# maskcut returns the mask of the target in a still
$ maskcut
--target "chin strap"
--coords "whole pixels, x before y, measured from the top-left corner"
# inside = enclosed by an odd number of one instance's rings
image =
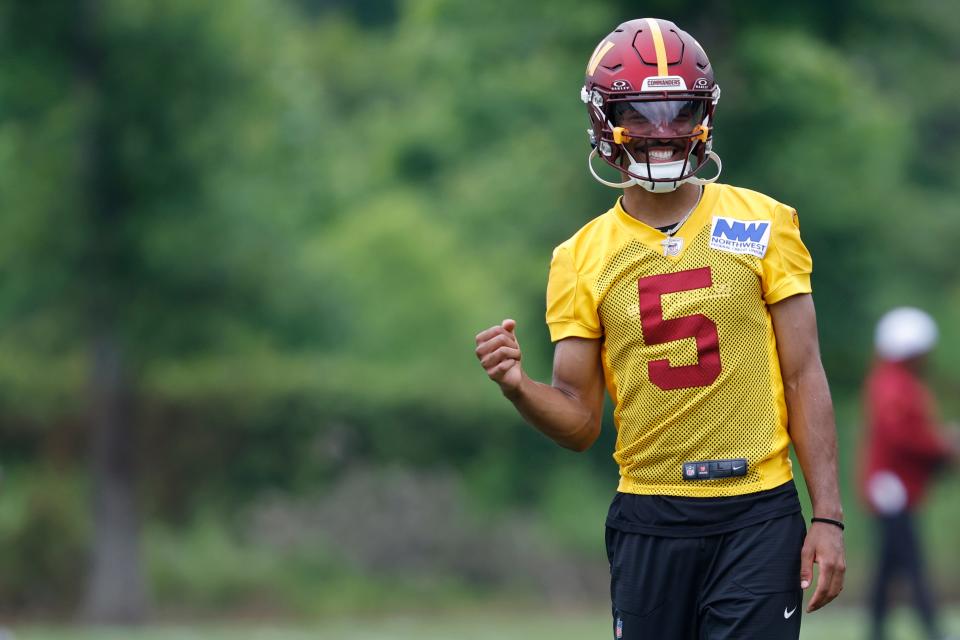
[[[588,168],[591,174],[599,183],[612,188],[626,188],[638,184],[637,180],[633,178],[623,182],[617,183],[605,180],[598,175],[591,161],[598,156],[598,149],[594,146],[588,156]]]
[[[688,182],[695,185],[702,186],[715,182],[719,177],[722,171],[722,163],[719,156],[714,151],[709,151],[703,165],[698,170],[712,160],[717,166],[717,173],[710,178],[700,178],[694,175],[679,181],[673,181],[653,182],[649,180],[639,180],[633,177],[623,182],[612,182],[599,177],[591,161],[600,154],[595,146],[588,155],[588,169],[595,180],[604,185],[613,188],[626,188],[635,185],[639,185],[651,192],[666,192],[676,190],[680,184]],[[672,183],[672,188],[657,189],[659,185],[668,185]]]
[[[704,162],[704,165],[711,160],[717,165],[717,172],[713,177],[705,179],[694,176],[686,179],[685,182],[689,182],[696,185],[703,186],[715,182],[719,177],[722,171],[722,163],[720,157],[714,151],[709,151]]]

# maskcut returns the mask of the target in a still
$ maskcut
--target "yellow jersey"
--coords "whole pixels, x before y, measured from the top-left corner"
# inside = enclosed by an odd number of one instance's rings
[[[554,250],[548,283],[546,319],[553,342],[572,337],[602,339],[601,355],[606,387],[614,403],[617,438],[614,457],[620,468],[619,492],[698,497],[743,495],[776,487],[792,479],[786,407],[774,332],[768,306],[794,295],[810,292],[811,257],[800,237],[796,211],[758,192],[721,184],[705,185],[701,200],[681,227],[670,237],[628,215],[619,200],[611,210],[592,220]],[[744,474],[691,481],[689,462],[745,460]]]

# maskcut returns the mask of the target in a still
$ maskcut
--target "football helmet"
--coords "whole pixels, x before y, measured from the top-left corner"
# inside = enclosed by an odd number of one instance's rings
[[[716,181],[722,169],[721,161],[713,149],[713,116],[720,94],[709,60],[697,41],[670,21],[650,18],[625,21],[599,43],[588,61],[581,99],[586,105],[592,127],[588,131],[592,148],[588,158],[589,172],[601,183],[614,188],[625,188],[636,184],[652,192],[671,192],[684,183],[705,184]],[[597,157],[629,178],[622,182],[611,182],[598,176],[593,161]],[[709,179],[696,176],[711,159],[717,166],[716,174]]]

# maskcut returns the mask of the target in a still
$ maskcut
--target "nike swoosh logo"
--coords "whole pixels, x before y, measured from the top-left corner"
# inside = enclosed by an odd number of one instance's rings
[[[797,609],[798,607],[795,606],[794,609],[788,611],[786,607],[785,606],[784,613],[784,619],[789,619]]]
[[[742,469],[744,466],[745,465],[741,465],[739,466],[734,466],[733,465],[732,470],[735,470],[734,471]]]

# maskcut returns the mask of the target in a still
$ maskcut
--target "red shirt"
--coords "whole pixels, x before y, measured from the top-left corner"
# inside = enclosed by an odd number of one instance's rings
[[[867,434],[861,486],[867,496],[867,480],[877,471],[888,471],[898,476],[906,489],[908,509],[914,507],[922,498],[937,467],[949,458],[950,446],[940,434],[931,394],[915,373],[901,363],[878,361],[868,376],[864,388]]]

